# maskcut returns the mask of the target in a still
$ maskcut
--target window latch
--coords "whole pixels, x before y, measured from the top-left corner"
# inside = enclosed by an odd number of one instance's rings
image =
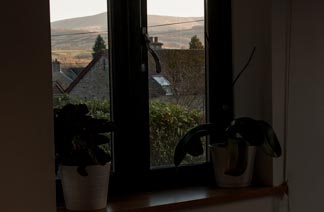
[[[161,65],[160,60],[156,52],[152,49],[150,44],[151,42],[151,41],[147,32],[147,28],[145,27],[143,27],[142,30],[142,35],[144,39],[146,47],[148,51],[152,56],[155,62],[156,68],[156,73],[161,73]]]

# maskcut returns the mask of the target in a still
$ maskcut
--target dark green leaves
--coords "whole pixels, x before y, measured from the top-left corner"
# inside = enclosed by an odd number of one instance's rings
[[[248,144],[253,146],[257,146],[262,144],[264,135],[257,121],[251,118],[245,117],[242,118],[234,119],[228,128],[227,127],[226,133],[229,138],[243,138]]]
[[[187,153],[193,156],[197,156],[203,154],[203,149],[202,144],[201,137],[212,134],[215,126],[212,124],[204,124],[195,127],[189,130],[186,135],[182,137],[182,138],[177,145],[175,151],[174,158],[174,162],[176,166],[180,165],[180,164],[186,155]]]
[[[248,152],[248,146],[260,146],[265,153],[272,157],[279,157],[281,154],[281,147],[276,135],[271,125],[264,121],[251,119],[253,118],[244,117],[233,120],[232,122],[226,130],[224,134],[220,131],[216,129],[214,124],[205,124],[194,127],[185,134],[176,146],[174,157],[174,162],[177,167],[182,161],[187,153],[193,156],[197,156],[203,154],[203,151],[201,138],[207,135],[213,134],[217,137],[222,139],[230,155],[230,164],[225,174],[236,176],[243,174],[247,166]]]
[[[251,118],[244,117],[240,118],[234,120],[226,131],[229,138],[241,138],[251,146],[261,146],[262,150],[267,154],[272,157],[279,157],[281,154],[281,149],[280,144],[274,131],[270,124],[264,121],[260,120],[255,120]]]
[[[85,167],[89,165],[101,164],[102,165],[110,161],[110,155],[108,151],[104,151],[103,145],[107,145],[110,141],[106,133],[116,130],[114,124],[105,119],[99,119],[95,118],[89,114],[89,110],[85,104],[67,104],[61,109],[54,109],[54,124],[55,142],[56,162],[66,165],[77,165],[79,174],[86,175]]]
[[[267,154],[272,157],[280,157],[282,153],[280,144],[276,135],[272,127],[266,122],[262,121],[258,121],[258,123],[262,132],[264,136],[264,141],[261,146],[262,150]]]

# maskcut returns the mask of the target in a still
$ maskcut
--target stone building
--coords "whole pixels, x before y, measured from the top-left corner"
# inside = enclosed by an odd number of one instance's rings
[[[159,98],[160,100],[182,105],[186,107],[192,108],[203,109],[205,106],[205,95],[206,91],[205,78],[205,56],[204,49],[156,49],[155,51],[159,58],[161,65],[162,70],[159,75],[163,77],[168,80],[169,84],[169,88],[173,95],[155,96],[155,90],[150,91],[150,98]],[[155,63],[152,57],[149,57],[149,76],[153,76],[156,75],[156,69]]]
[[[85,100],[99,100],[108,99],[110,95],[109,75],[108,56],[107,52],[97,55],[77,76],[65,90],[65,93],[69,95],[70,97]]]

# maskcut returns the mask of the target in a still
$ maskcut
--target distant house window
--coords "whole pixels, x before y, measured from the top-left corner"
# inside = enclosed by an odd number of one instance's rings
[[[164,89],[166,97],[167,96],[173,95],[170,82],[164,77],[160,75],[153,75],[152,78]]]

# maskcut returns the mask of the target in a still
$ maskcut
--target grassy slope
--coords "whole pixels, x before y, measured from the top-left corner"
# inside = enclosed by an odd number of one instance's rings
[[[52,31],[52,58],[61,61],[62,65],[67,67],[71,66],[84,67],[87,63],[91,61],[92,57],[91,55],[92,47],[98,34],[102,35],[107,44],[108,39],[107,34],[107,13],[102,13],[97,15],[85,17],[64,20],[51,23]],[[150,35],[159,37],[160,42],[164,43],[163,48],[182,49],[188,48],[190,39],[193,35],[197,35],[203,42],[203,22],[196,22],[184,24],[172,24],[173,23],[201,20],[203,18],[191,17],[186,17],[188,18],[163,16],[149,15],[148,18],[148,26],[153,26],[163,24],[171,24],[173,25],[162,26],[149,28]],[[99,33],[91,33],[93,32],[101,32]]]

